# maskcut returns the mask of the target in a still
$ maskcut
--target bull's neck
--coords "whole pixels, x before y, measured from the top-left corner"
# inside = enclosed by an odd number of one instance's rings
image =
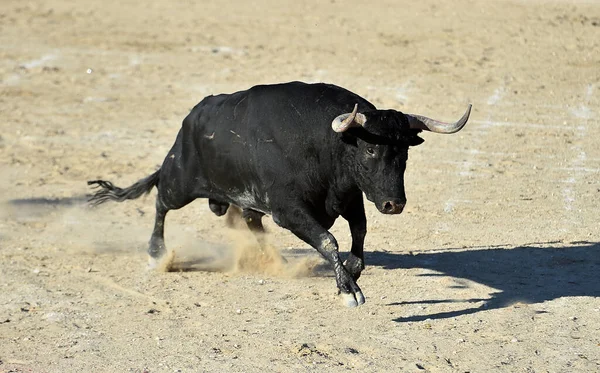
[[[357,194],[362,194],[355,177],[356,173],[354,147],[345,143],[338,137],[335,137],[335,145],[332,146],[332,162],[334,180],[330,188],[334,189],[336,195],[341,196],[345,199],[348,198],[352,199]]]

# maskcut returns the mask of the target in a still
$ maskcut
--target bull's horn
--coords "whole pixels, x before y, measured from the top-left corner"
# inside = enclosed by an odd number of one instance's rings
[[[410,125],[410,128],[415,129],[419,129],[434,132],[436,133],[449,134],[455,133],[461,130],[466,124],[469,118],[470,113],[472,105],[469,104],[468,108],[464,114],[461,119],[454,123],[447,123],[431,119],[424,116],[418,115],[406,114]]]
[[[336,117],[332,122],[332,129],[336,132],[343,132],[352,127],[356,127],[363,126],[366,122],[366,118],[364,114],[357,112],[358,108],[358,104],[355,104],[354,108],[352,113],[348,113],[342,114]]]

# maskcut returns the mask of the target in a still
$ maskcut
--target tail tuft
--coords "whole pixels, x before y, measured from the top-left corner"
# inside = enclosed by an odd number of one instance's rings
[[[145,178],[140,180],[129,187],[124,189],[114,186],[111,182],[102,180],[91,180],[86,183],[94,188],[101,188],[89,197],[88,201],[91,206],[96,206],[110,200],[121,202],[125,200],[138,198],[144,194],[149,193],[154,186],[158,185],[159,179],[160,169],[153,174]]]

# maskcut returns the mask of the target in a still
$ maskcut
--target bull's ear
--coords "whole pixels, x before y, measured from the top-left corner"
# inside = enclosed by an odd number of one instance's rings
[[[425,140],[416,135],[412,136],[410,136],[408,140],[409,142],[409,146],[416,146],[422,144]]]

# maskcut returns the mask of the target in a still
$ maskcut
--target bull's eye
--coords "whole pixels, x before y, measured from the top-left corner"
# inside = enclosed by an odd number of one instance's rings
[[[371,156],[374,156],[375,154],[375,152],[373,148],[371,147],[367,147],[366,150],[367,154]]]

